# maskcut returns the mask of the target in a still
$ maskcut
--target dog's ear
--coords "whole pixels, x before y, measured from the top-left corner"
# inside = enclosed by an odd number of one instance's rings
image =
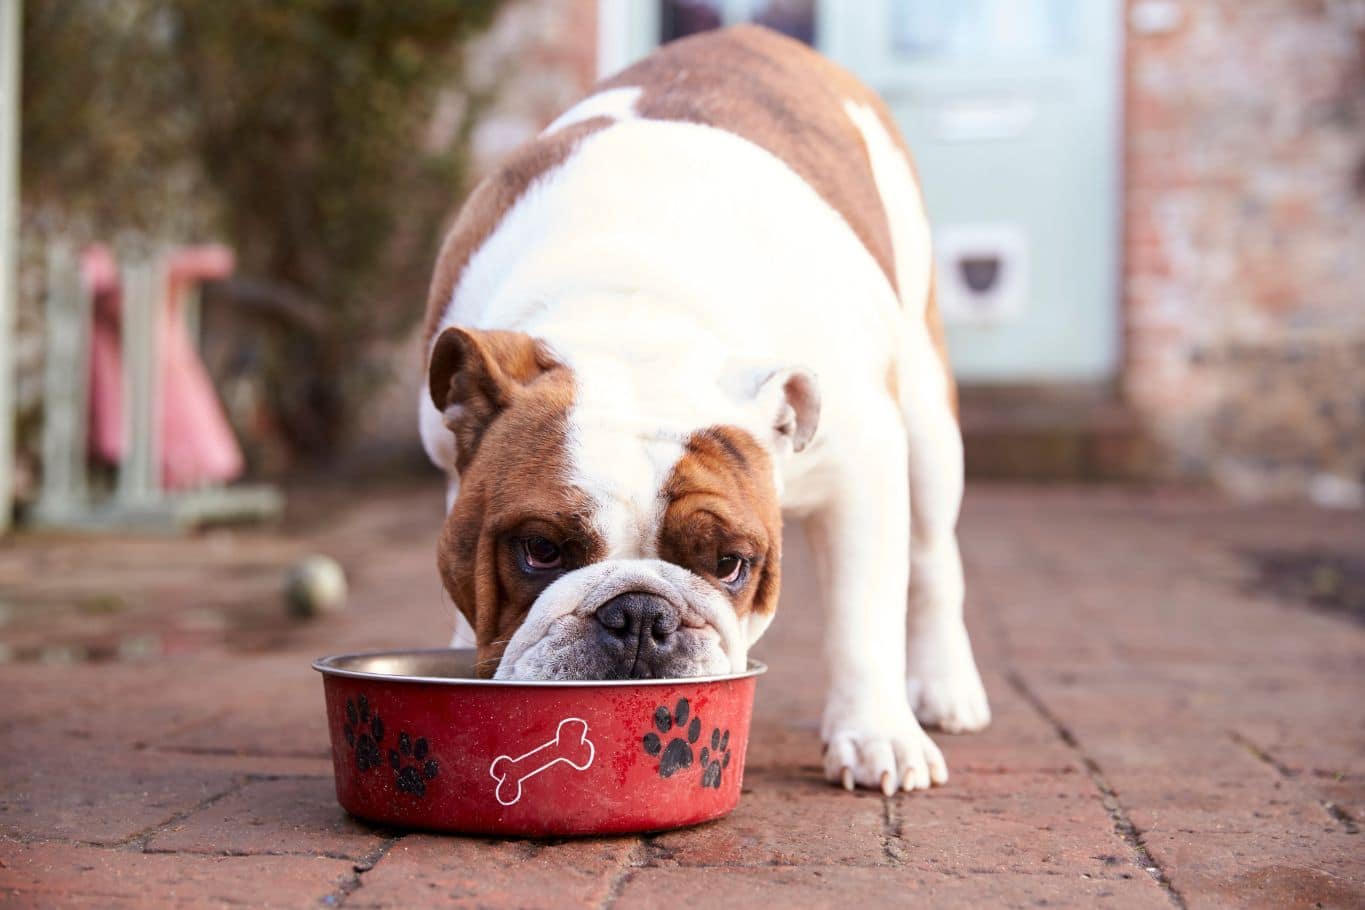
[[[508,407],[522,388],[556,364],[544,346],[531,336],[519,332],[495,330],[483,331],[451,326],[442,332],[433,346],[428,365],[429,390],[433,402],[456,440],[456,469],[462,472],[471,460],[483,434],[498,414]]]
[[[817,428],[820,411],[820,391],[814,374],[804,368],[790,367],[767,372],[760,380],[754,399],[758,414],[771,429],[773,446],[781,454],[802,451],[809,443]]]

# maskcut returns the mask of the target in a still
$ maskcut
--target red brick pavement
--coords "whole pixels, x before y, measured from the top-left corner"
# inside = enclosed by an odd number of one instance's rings
[[[828,788],[818,776],[819,626],[799,533],[792,535],[782,613],[758,652],[773,668],[760,684],[743,800],[732,817],[698,828],[644,837],[560,842],[504,841],[388,832],[351,819],[333,802],[319,682],[307,665],[314,655],[351,649],[438,644],[449,630],[431,558],[439,490],[386,489],[304,502],[315,521],[279,532],[224,532],[188,541],[79,541],[21,538],[0,549],[0,907],[94,906],[621,907],[885,906],[1346,907],[1365,905],[1365,859],[1358,822],[1365,806],[1365,628],[1343,616],[1271,595],[1249,553],[1365,554],[1365,521],[1306,509],[1235,507],[1197,494],[978,487],[971,493],[963,520],[972,629],[997,718],[980,736],[939,737],[952,769],[948,787],[890,799]],[[274,598],[282,568],[304,551],[333,552],[348,568],[354,595],[345,614],[309,623],[285,622]],[[1327,584],[1309,565],[1309,590]]]

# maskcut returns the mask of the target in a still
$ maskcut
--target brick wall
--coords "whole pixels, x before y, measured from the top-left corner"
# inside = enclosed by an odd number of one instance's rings
[[[500,16],[490,33],[479,42],[472,61],[477,87],[487,87],[497,96],[474,135],[474,151],[479,168],[486,171],[587,93],[596,78],[597,0],[535,0],[511,4]]]
[[[1180,473],[1209,476],[1239,492],[1302,495],[1333,501],[1358,499],[1365,470],[1365,4],[1359,0],[1130,0],[1127,106],[1125,324],[1126,340],[1125,389]],[[1144,19],[1155,29],[1145,33],[1138,25]]]

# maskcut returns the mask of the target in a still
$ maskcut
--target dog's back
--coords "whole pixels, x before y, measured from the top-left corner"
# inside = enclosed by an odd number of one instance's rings
[[[567,239],[555,240],[543,200],[532,198],[550,182],[563,183],[567,165],[606,131],[635,121],[709,127],[766,151],[775,166],[787,170],[826,204],[842,230],[850,230],[873,266],[803,311],[799,295],[787,295],[788,321],[798,320],[825,343],[824,326],[831,314],[845,316],[858,304],[870,307],[892,349],[878,357],[878,381],[894,385],[918,381],[898,359],[902,320],[926,332],[934,351],[910,372],[932,371],[934,384],[953,392],[931,289],[932,272],[927,223],[909,155],[883,103],[853,76],[803,44],[758,26],[740,26],[675,41],[607,80],[499,166],[472,193],[445,242],[432,283],[426,320],[427,351],[438,330],[453,323],[490,328],[526,328],[488,302],[504,276],[486,262],[470,268],[477,254],[491,260],[490,238],[502,233],[507,263],[526,274],[532,245],[566,247]],[[650,199],[641,198],[636,208],[673,209],[664,194],[696,195],[689,182],[735,183],[722,191],[723,203],[739,208],[767,205],[761,190],[723,160],[696,158],[667,169],[669,135],[637,145],[632,169],[654,168],[644,179]],[[698,241],[669,235],[678,225],[613,224],[606,193],[584,192],[563,235],[575,241],[592,230],[643,233],[642,244],[672,250],[677,263],[717,255]],[[437,464],[450,464],[436,412],[423,406],[424,439]],[[755,245],[742,271],[746,276],[817,267],[815,262],[763,262]],[[766,225],[755,217],[755,230],[768,235],[800,232],[799,218],[784,222],[777,211],[792,195],[781,192]],[[536,206],[536,240],[510,239],[509,212]],[[860,285],[881,280],[903,312],[875,303],[884,293],[859,293]],[[574,180],[620,184],[635,176],[616,171],[585,176],[579,167]],[[730,216],[720,209],[698,230],[713,235],[724,233]],[[825,243],[814,259],[837,273],[837,244]],[[758,310],[750,303],[735,307],[718,306],[724,294],[708,294],[728,319]],[[837,356],[815,367],[845,370]],[[652,313],[659,328],[668,324],[662,307]],[[757,238],[736,236],[736,244],[754,243]],[[864,361],[871,350],[860,340]]]

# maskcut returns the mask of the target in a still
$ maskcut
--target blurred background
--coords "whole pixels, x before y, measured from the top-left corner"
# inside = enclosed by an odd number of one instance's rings
[[[391,483],[421,486],[438,510],[438,485],[419,448],[414,407],[422,381],[417,326],[441,233],[476,180],[608,74],[671,39],[741,21],[759,22],[819,48],[882,93],[915,151],[935,232],[939,293],[960,384],[969,474],[978,481],[1105,482],[1350,510],[1365,504],[1365,0],[336,0],[0,0],[0,268],[0,521],[29,531],[0,572],[12,600],[78,601],[79,622],[142,602],[86,572],[92,549],[63,535],[93,531],[174,534],[229,523],[314,522],[313,528]],[[308,551],[260,544],[260,565],[282,570]],[[142,565],[214,552],[192,549],[140,549]],[[168,587],[167,604],[204,584],[193,572]],[[439,514],[412,519],[425,548]],[[86,586],[59,594],[63,565]],[[116,546],[105,551],[110,568],[132,558]],[[277,582],[234,596],[242,605]],[[204,539],[241,547],[223,531]]]
[[[3,474],[19,517],[42,513],[45,417],[66,426],[66,472],[118,473],[120,359],[54,398],[43,379],[53,347],[64,350],[57,381],[124,341],[116,307],[99,304],[91,246],[106,253],[106,295],[119,293],[119,265],[144,260],[166,272],[172,251],[218,244],[228,264],[182,278],[190,300],[171,302],[153,275],[155,308],[187,309],[188,360],[201,362],[241,459],[201,452],[180,486],[247,478],[277,481],[326,469],[409,471],[420,467],[412,404],[421,372],[413,335],[440,232],[475,179],[606,74],[671,39],[736,21],[758,21],[818,47],[883,94],[916,152],[937,237],[940,295],[964,402],[970,472],[979,477],[1209,481],[1240,497],[1304,497],[1328,506],[1360,506],[1365,457],[1365,4],[1357,0],[602,0],[358,0],[230,3],[182,0],[7,0],[6,67],[23,58],[4,123],[18,152],[17,273],[0,342],[9,366],[14,465]],[[186,427],[166,426],[158,450],[131,454],[164,463]],[[64,303],[73,316],[50,316],[63,272],[80,275]],[[82,434],[91,464],[76,465],[70,450]],[[149,384],[181,385],[176,371]],[[83,421],[45,410],[88,411]]]

